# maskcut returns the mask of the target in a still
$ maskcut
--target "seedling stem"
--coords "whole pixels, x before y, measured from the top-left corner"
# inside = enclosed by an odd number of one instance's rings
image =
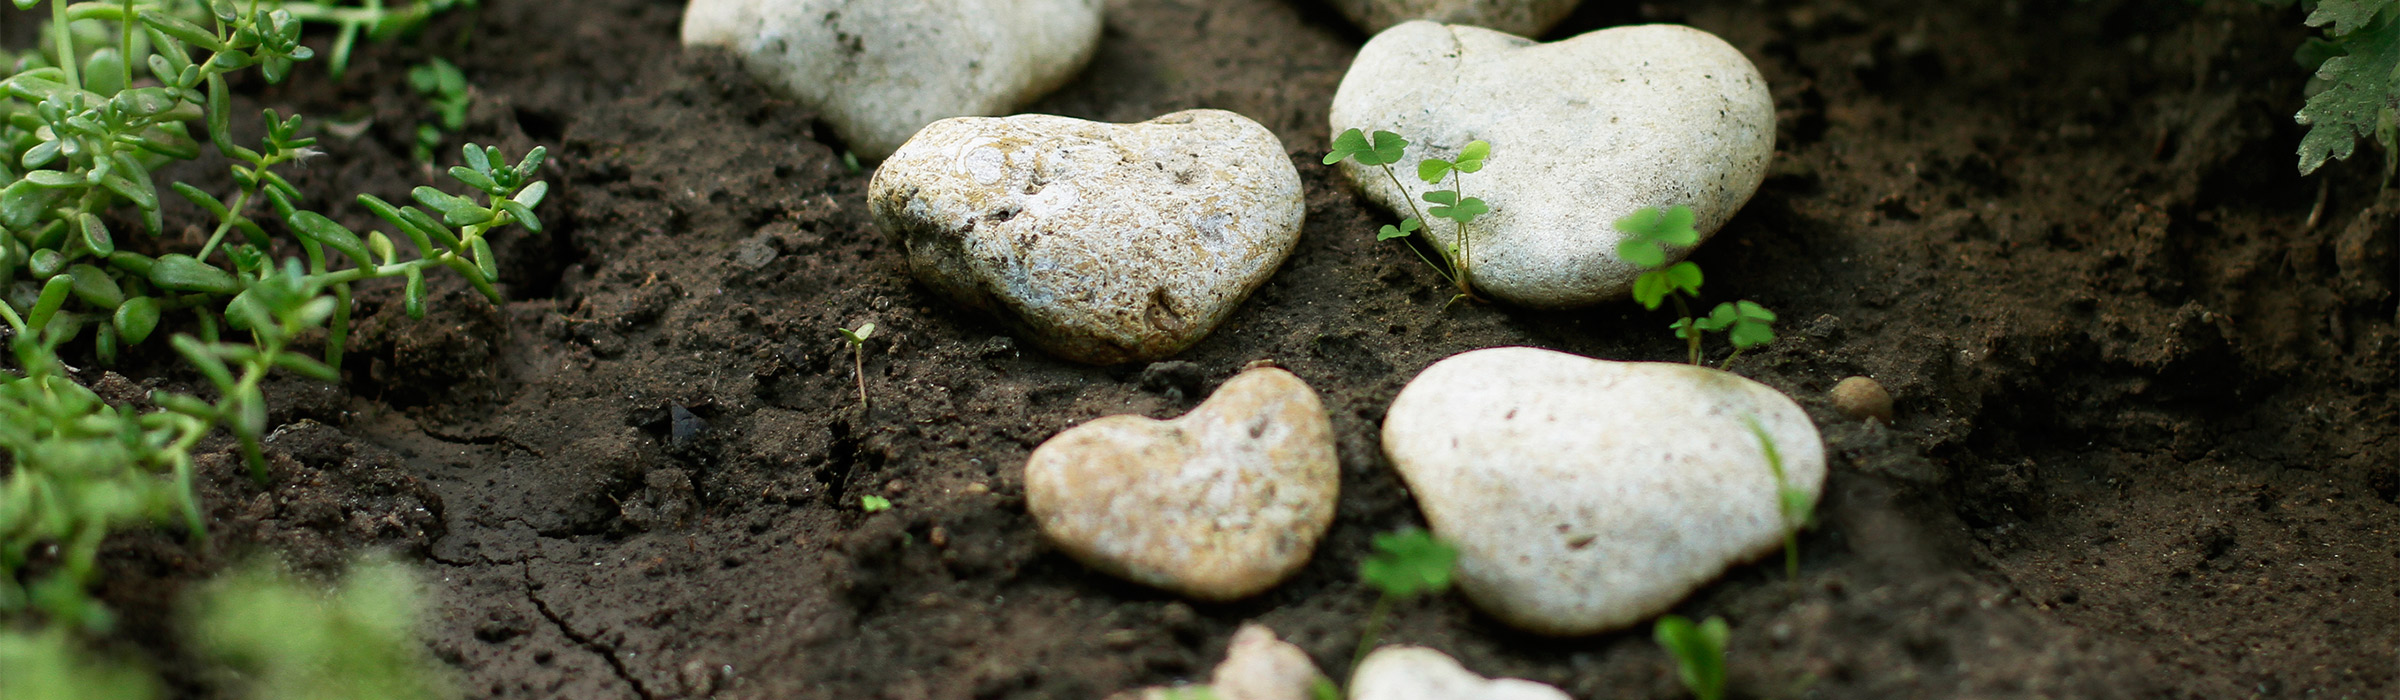
[[[868,401],[863,372],[863,346],[866,341],[875,331],[875,323],[864,323],[855,330],[836,328],[854,350],[854,374],[856,376],[862,412],[867,409]]]

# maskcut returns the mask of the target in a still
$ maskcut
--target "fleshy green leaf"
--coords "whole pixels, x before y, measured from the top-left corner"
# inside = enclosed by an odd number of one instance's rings
[[[230,273],[184,254],[168,254],[158,258],[154,264],[150,276],[153,283],[162,288],[183,291],[194,291],[230,295],[240,291],[240,284]]]
[[[161,309],[157,299],[144,296],[128,299],[118,306],[112,318],[113,323],[122,339],[129,345],[137,345],[143,342],[155,328],[161,316]]]

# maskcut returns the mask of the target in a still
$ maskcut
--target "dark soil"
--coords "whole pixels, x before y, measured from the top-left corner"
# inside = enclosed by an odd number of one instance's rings
[[[1373,534],[1422,522],[1377,447],[1386,404],[1426,364],[1468,349],[1521,343],[1614,359],[1677,359],[1666,318],[1620,303],[1564,314],[1457,305],[1412,255],[1369,235],[1386,219],[1318,162],[1332,91],[1364,36],[1317,0],[1125,0],[1112,3],[1100,54],[1087,74],[1030,110],[1125,122],[1193,106],[1238,110],[1275,130],[1304,174],[1310,222],[1295,255],[1219,330],[1171,364],[1089,368],[1053,359],[929,295],[866,215],[864,183],[810,113],[751,84],[722,56],[678,48],[679,2],[491,0],[406,42],[364,48],[351,79],[250,86],[258,105],[373,121],[297,177],[312,201],[355,227],[371,225],[350,194],[398,199],[432,173],[409,158],[410,128],[427,113],[401,76],[430,54],[458,62],[479,91],[465,140],[553,152],[545,234],[510,233],[500,250],[509,303],[496,309],[450,279],[423,321],[407,320],[391,287],[365,290],[345,387],[280,382],[274,484],[257,487],[229,454],[212,456],[205,496],[216,547],[200,551],[165,533],[119,537],[104,595],[131,619],[137,646],[189,696],[220,692],[160,623],[176,590],[263,548],[321,570],[362,549],[389,549],[422,566],[435,594],[425,632],[473,697],[1079,698],[1204,676],[1239,622],[1262,620],[1340,673],[1373,597],[1352,575]],[[1679,610],[1729,619],[1739,697],[2389,698],[2400,692],[2400,341],[2394,292],[2400,193],[2381,189],[2377,152],[2304,179],[2292,171],[2305,74],[2288,58],[2304,38],[2299,10],[2164,0],[1861,1],[1594,3],[1554,34],[1636,22],[1684,22],[1719,34],[1751,56],[1774,87],[1781,149],[1762,191],[1696,259],[1709,270],[1711,299],[1751,298],[1783,313],[1782,340],[1737,367],[1806,405],[1834,455],[1829,489],[1794,582],[1773,563],[1739,568]],[[1341,439],[1344,494],[1334,530],[1299,577],[1253,601],[1194,605],[1088,571],[1041,542],[1025,512],[1018,469],[1033,446],[1066,427],[1113,412],[1172,417],[1252,360],[1287,366],[1322,393]],[[1448,596],[1401,607],[1388,641],[1434,645],[1481,672],[1551,682],[1582,698],[1679,698],[1671,664],[1642,628],[1571,641],[1517,635]],[[1899,419],[1888,427],[1845,420],[1824,397],[1838,379],[1863,373],[1897,396]],[[870,407],[860,407],[839,325],[882,328],[864,350]],[[189,382],[186,374],[120,367],[139,382]],[[863,494],[888,496],[892,511],[861,513]]]

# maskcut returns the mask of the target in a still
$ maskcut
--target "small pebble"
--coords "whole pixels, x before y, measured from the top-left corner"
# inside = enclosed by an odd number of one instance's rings
[[[1841,380],[1833,389],[1830,394],[1833,405],[1838,411],[1855,420],[1877,420],[1889,425],[1893,418],[1893,399],[1885,389],[1873,379],[1862,376],[1853,376]]]
[[[1393,646],[1377,649],[1361,662],[1352,678],[1349,699],[1354,700],[1570,700],[1570,696],[1551,686],[1514,678],[1489,679],[1469,671],[1451,657],[1430,648],[1411,646]]]

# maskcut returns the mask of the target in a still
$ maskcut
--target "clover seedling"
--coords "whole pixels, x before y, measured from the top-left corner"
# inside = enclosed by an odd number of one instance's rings
[[[1450,301],[1462,299],[1479,300],[1472,290],[1471,223],[1491,210],[1483,200],[1464,195],[1463,174],[1479,172],[1490,153],[1490,143],[1478,139],[1467,144],[1454,161],[1429,157],[1419,162],[1418,178],[1427,184],[1436,185],[1446,177],[1452,181],[1451,189],[1426,192],[1421,198],[1435,206],[1420,212],[1413,200],[1407,201],[1412,215],[1396,225],[1385,225],[1378,231],[1377,240],[1391,240],[1429,231],[1425,225],[1428,211],[1433,218],[1449,219],[1455,224],[1449,272],[1412,246],[1412,250],[1459,292]],[[1338,136],[1322,162],[1330,166],[1349,159],[1365,166],[1380,168],[1405,201],[1407,192],[1390,165],[1401,161],[1409,142],[1397,133],[1377,130],[1371,139],[1355,127]]]
[[[861,499],[861,511],[868,513],[876,513],[889,510],[894,507],[890,500],[884,497],[873,495],[863,495]]]
[[[1377,535],[1373,542],[1376,553],[1360,564],[1360,578],[1382,593],[1371,612],[1353,661],[1353,669],[1362,662],[1379,637],[1392,605],[1428,593],[1437,594],[1447,591],[1452,583],[1458,552],[1456,548],[1435,538],[1423,530],[1409,528],[1397,532]]]
[[[854,373],[857,379],[862,411],[867,404],[867,395],[863,375],[863,345],[875,330],[875,323],[864,323],[855,330],[838,328],[837,330],[851,346],[854,351]]]
[[[1644,270],[1632,287],[1632,297],[1647,309],[1656,310],[1662,303],[1672,300],[1681,318],[1669,326],[1677,338],[1687,340],[1689,363],[1701,365],[1703,333],[1724,331],[1735,350],[1719,367],[1727,367],[1746,350],[1775,340],[1772,324],[1777,318],[1773,312],[1752,301],[1724,302],[1715,307],[1707,317],[1695,318],[1686,297],[1696,300],[1705,277],[1697,263],[1686,260],[1667,267],[1668,247],[1689,247],[1697,244],[1700,238],[1694,226],[1695,216],[1689,207],[1678,205],[1666,209],[1644,208],[1616,221],[1613,227],[1627,234],[1614,251],[1619,259]]]
[[[1654,628],[1654,638],[1676,660],[1683,685],[1699,700],[1720,700],[1724,697],[1726,684],[1724,651],[1729,637],[1729,629],[1722,617],[1712,617],[1696,625],[1688,619],[1677,615],[1668,615],[1661,618]]]

